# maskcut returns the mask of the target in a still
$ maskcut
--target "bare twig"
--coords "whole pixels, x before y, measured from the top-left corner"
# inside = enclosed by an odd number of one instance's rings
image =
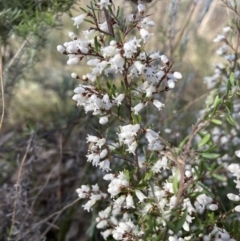
[[[0,78],[1,86],[2,102],[2,111],[0,123],[0,129],[1,131],[2,127],[5,111],[5,103],[4,88],[3,72],[2,56],[1,46],[0,48]]]
[[[16,191],[15,190],[16,195],[13,206],[12,222],[11,227],[9,231],[8,239],[6,240],[10,241],[12,232],[13,232],[15,221],[16,223],[16,215],[17,205],[19,198],[19,190],[21,179],[21,178],[23,167],[27,158],[27,156],[29,152],[32,142],[33,136],[31,136],[31,137],[28,144],[26,151],[21,162],[20,167],[18,172],[17,181],[15,185]]]

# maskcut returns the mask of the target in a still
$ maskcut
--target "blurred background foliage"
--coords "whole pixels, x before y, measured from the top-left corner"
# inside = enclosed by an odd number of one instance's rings
[[[99,233],[94,227],[94,215],[90,216],[87,212],[82,210],[80,201],[70,205],[77,197],[75,190],[83,183],[95,183],[98,178],[98,172],[93,172],[85,161],[86,148],[85,137],[99,127],[97,121],[91,116],[86,117],[82,109],[76,107],[75,102],[71,100],[73,90],[79,83],[70,77],[71,72],[75,72],[81,75],[85,73],[85,64],[75,67],[66,65],[67,58],[56,51],[56,45],[69,41],[68,32],[73,31],[81,37],[81,31],[89,27],[85,24],[81,25],[79,29],[73,28],[70,17],[78,15],[80,6],[84,7],[89,1],[65,0],[0,0],[0,32],[1,56],[3,64],[3,74],[5,90],[5,107],[6,111],[3,125],[0,135],[0,166],[1,170],[0,181],[0,240],[45,240],[52,241],[101,240]],[[216,46],[212,43],[213,39],[229,21],[229,14],[219,0],[204,0],[200,1],[184,0],[155,0],[146,6],[155,22],[153,41],[147,45],[149,50],[158,50],[175,61],[173,69],[183,73],[183,79],[179,81],[176,88],[163,96],[166,107],[161,113],[154,112],[150,117],[146,109],[146,118],[151,118],[156,128],[169,140],[176,144],[184,137],[196,119],[199,110],[204,104],[208,91],[203,83],[204,76],[213,74],[212,64],[218,61],[215,56]],[[134,8],[131,2],[114,0],[114,5],[124,7],[125,12],[132,12]]]

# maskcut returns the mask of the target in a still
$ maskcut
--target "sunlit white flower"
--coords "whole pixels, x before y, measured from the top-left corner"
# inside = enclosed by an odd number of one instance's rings
[[[164,55],[161,55],[161,60],[164,64],[168,64],[169,63],[169,59]]]
[[[148,19],[148,17],[146,17],[142,19],[141,23],[141,27],[147,29],[150,27],[153,27],[155,25],[154,21]]]
[[[225,36],[223,35],[217,35],[217,37],[213,39],[213,42],[219,42],[224,40],[225,38]]]
[[[138,4],[138,12],[142,14],[142,12],[143,14],[145,10],[145,6],[142,4]]]
[[[104,171],[109,172],[107,171],[111,171],[110,165],[110,161],[107,159],[106,159],[102,161],[98,164],[101,170],[102,169]]]
[[[61,45],[58,45],[57,47],[57,51],[61,53],[64,53],[65,52],[65,48]]]
[[[227,197],[232,201],[240,201],[240,199],[239,195],[234,194],[230,193],[226,195],[228,196]]]
[[[141,110],[142,110],[145,105],[141,102],[140,103],[135,106],[136,107],[131,108],[131,110],[135,113],[133,114],[138,115]]]
[[[106,116],[102,116],[104,117],[100,117],[99,122],[99,123],[103,125],[107,123],[108,121],[108,117]]]
[[[82,14],[76,17],[71,18],[74,22],[74,24],[72,24],[77,26],[78,29],[78,27],[83,21],[87,15],[88,14]]]
[[[139,190],[136,190],[135,193],[137,197],[138,198],[140,203],[144,201],[144,199],[148,198]]]
[[[100,24],[99,22],[98,26],[101,30],[105,32],[109,32],[108,25],[106,21],[104,21],[104,22]]]
[[[124,64],[125,64],[125,61],[120,54],[116,54],[114,57],[109,60],[109,61],[111,64],[111,68],[115,69],[116,74],[118,72],[122,73]]]
[[[108,229],[103,232],[101,232],[102,237],[103,235],[104,240],[108,240],[107,239],[112,233],[112,229]]]
[[[140,35],[143,40],[144,43],[146,43],[146,42],[150,37],[151,35],[152,37],[153,33],[149,33],[147,30],[142,28],[141,30],[140,28]]]
[[[131,208],[135,208],[132,196],[131,194],[128,194],[126,200],[126,206],[124,206],[128,209]]]
[[[235,155],[240,158],[240,150],[236,150],[238,151],[235,151]]]
[[[90,200],[85,204],[81,206],[85,209],[83,210],[87,210],[89,212],[92,207],[96,202],[96,200]]]
[[[240,205],[238,205],[233,209],[237,212],[240,212]]]
[[[77,57],[73,57],[69,58],[69,60],[67,62],[68,65],[74,65],[79,63],[80,61],[81,60]]]
[[[158,108],[159,111],[163,110],[162,109],[165,105],[159,101],[155,99],[154,98],[153,103],[156,108]]]

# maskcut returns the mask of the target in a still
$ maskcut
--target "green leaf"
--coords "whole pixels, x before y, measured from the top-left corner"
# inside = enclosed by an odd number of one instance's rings
[[[215,159],[219,157],[221,155],[217,153],[200,153],[200,154],[203,158],[210,159]]]
[[[198,145],[198,147],[200,147],[208,143],[211,137],[211,136],[212,135],[208,134],[206,135],[205,135]]]
[[[132,115],[133,123],[133,124],[137,124],[138,122],[138,116],[136,115],[132,112],[131,117]]]
[[[180,148],[182,148],[186,143],[189,139],[189,135],[187,136],[183,139],[179,145]]]
[[[227,115],[226,119],[230,125],[236,126],[235,125],[235,123],[233,118],[231,117],[233,116]]]
[[[184,223],[185,223],[188,212],[187,208],[184,213],[178,222],[177,222],[176,226],[176,230],[177,232],[180,231]]]
[[[210,212],[212,213],[208,213],[208,217],[209,217],[210,224],[213,224],[211,225],[215,224],[215,220],[214,215],[215,217],[214,212]]]
[[[217,119],[212,119],[211,122],[217,125],[222,125],[222,121]]]
[[[233,88],[235,85],[235,77],[234,73],[231,73],[230,78],[230,82]]]
[[[96,52],[98,52],[101,46],[98,41],[97,38],[97,36],[95,36],[94,39],[94,43]]]
[[[128,181],[130,181],[130,175],[128,170],[127,169],[123,169],[125,170],[123,171]]]
[[[149,171],[149,173],[148,171],[144,177],[144,181],[147,181],[151,180],[151,179],[153,175],[153,171]]]
[[[179,177],[178,179],[179,175],[178,172],[176,172],[174,177],[173,180],[173,190],[175,195],[177,195],[179,187]]]
[[[80,7],[80,8],[83,12],[87,13],[87,10],[83,9],[85,8]]]
[[[212,176],[216,179],[222,182],[226,182],[227,178],[225,176],[221,175],[220,175],[213,173]]]

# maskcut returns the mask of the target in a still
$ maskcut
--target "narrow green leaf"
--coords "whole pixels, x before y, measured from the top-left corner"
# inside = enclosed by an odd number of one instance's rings
[[[182,148],[186,143],[189,139],[189,135],[187,136],[183,139],[179,145],[180,148]]]
[[[173,190],[175,195],[177,195],[179,187],[179,182],[178,178],[179,176],[178,172],[176,172],[174,177],[173,180]]]
[[[211,122],[217,125],[222,125],[222,121],[217,119],[212,119]]]
[[[235,125],[235,123],[232,117],[233,116],[228,115],[226,118],[229,124],[233,125],[234,127]]]
[[[217,153],[200,153],[200,154],[203,158],[210,159],[215,159],[219,157],[221,155]]]
[[[184,213],[178,222],[177,221],[176,228],[177,232],[180,231],[184,223],[185,223],[188,212],[187,208]]]
[[[231,73],[230,78],[230,82],[233,88],[235,85],[235,77],[234,73]]]
[[[209,135],[208,133],[207,135],[205,135],[198,145],[198,147],[200,147],[206,144],[207,144],[211,137],[210,133]]]
[[[87,10],[83,9],[85,8],[80,7],[80,8],[83,12],[87,13]]]

